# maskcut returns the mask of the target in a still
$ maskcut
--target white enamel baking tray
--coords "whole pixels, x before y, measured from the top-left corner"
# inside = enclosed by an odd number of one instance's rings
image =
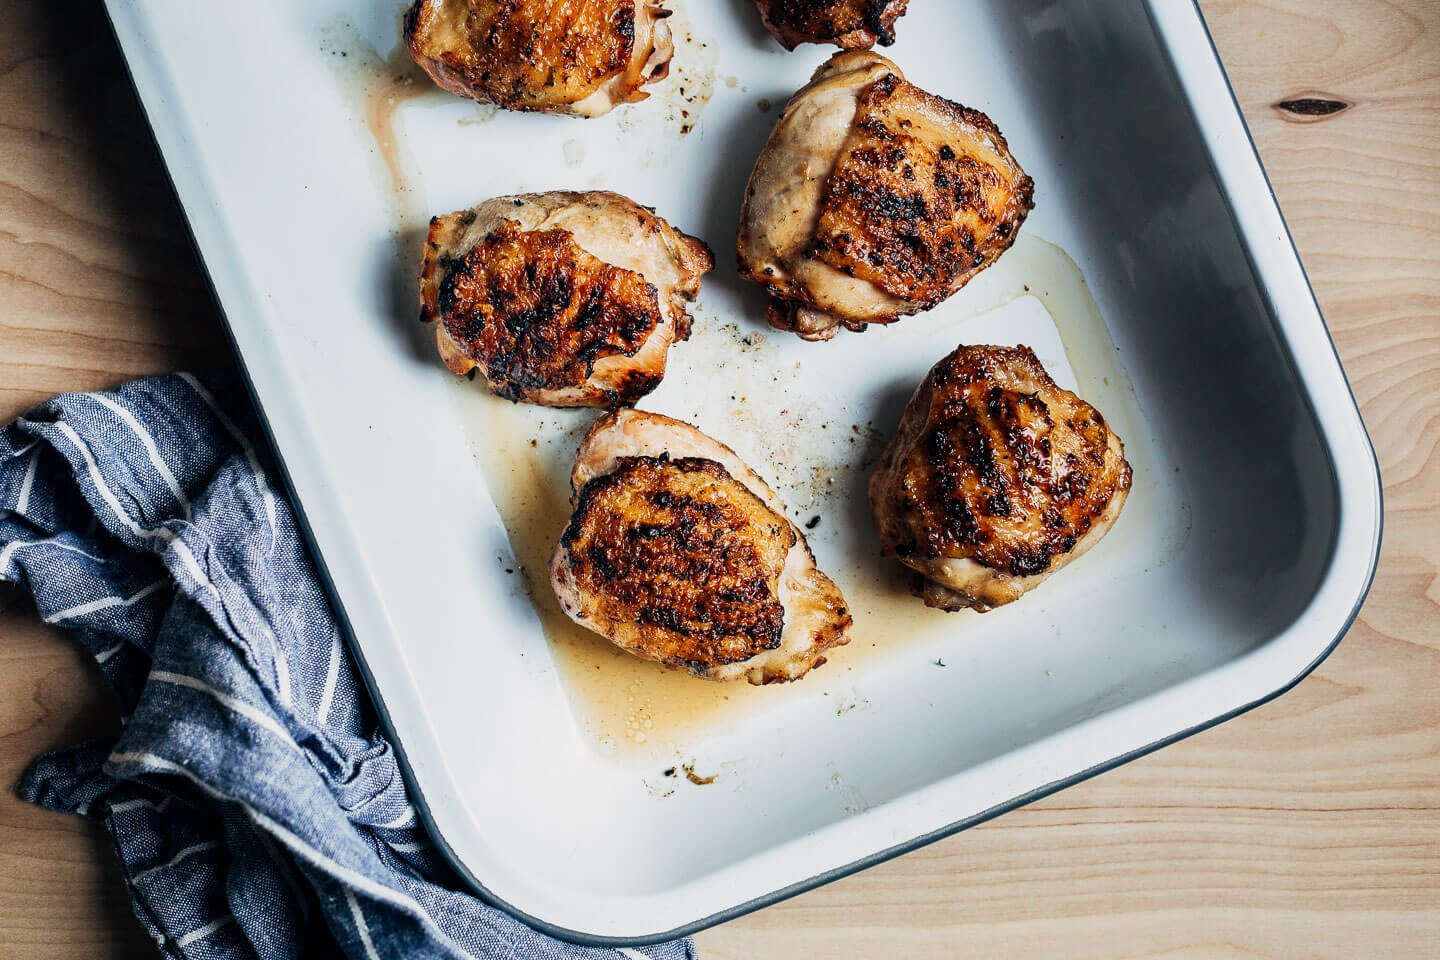
[[[1037,183],[1038,208],[1002,262],[935,313],[816,346],[763,329],[761,295],[738,281],[730,255],[744,180],[780,108],[829,52],[812,46],[787,55],[760,29],[750,0],[676,0],[681,69],[652,100],[596,121],[502,114],[409,84],[397,47],[400,0],[108,1],[110,15],[243,363],[434,836],[485,898],[564,938],[615,945],[643,943],[713,924],[947,835],[1234,715],[1289,689],[1330,651],[1355,614],[1373,575],[1382,523],[1377,467],[1356,406],[1200,15],[1189,0],[915,0],[891,54],[920,85],[989,112]],[[670,379],[644,406],[696,420],[774,480],[812,533],[817,556],[851,597],[858,639],[801,684],[721,695],[673,680],[554,629],[544,589],[533,604],[519,568],[555,520],[544,512],[576,432],[593,414],[509,409],[443,372],[415,319],[413,264],[425,218],[512,191],[597,186],[623,191],[712,243],[720,265],[702,292],[695,340],[676,349]],[[1137,487],[1111,537],[1021,603],[990,614],[941,615],[917,607],[876,553],[861,495],[868,466],[927,367],[960,342],[1030,342],[1060,379],[1096,403],[1126,441]]]

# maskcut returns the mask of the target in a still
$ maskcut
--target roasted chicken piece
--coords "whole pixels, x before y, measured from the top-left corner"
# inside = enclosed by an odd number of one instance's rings
[[[877,42],[887,47],[895,42],[894,24],[906,11],[909,0],[755,0],[766,27],[788,51],[806,43],[832,44],[848,49],[873,47]]]
[[[892,62],[867,50],[837,53],[788,104],[753,171],[745,199],[738,242],[740,274],[766,287],[773,297],[767,314],[771,324],[811,340],[831,339],[841,325],[856,331],[932,308],[956,292],[1009,248],[1032,206],[1033,183],[1010,154],[1005,140],[986,115],[929,94],[910,84]]]
[[[689,337],[692,321],[684,305],[697,297],[702,275],[713,268],[713,255],[702,241],[681,233],[656,214],[613,192],[553,192],[500,198],[431,221],[420,273],[421,320],[435,323],[439,353],[450,370],[461,375],[481,374],[494,394],[510,400],[565,407],[630,405],[654,389],[664,376],[670,346]]]
[[[847,643],[852,618],[838,587],[818,569],[801,531],[787,519],[780,499],[733,451],[688,424],[659,415],[621,409],[599,420],[579,447],[572,477],[574,514],[552,557],[551,582],[563,610],[574,620],[631,653],[710,680],[748,679],[753,685],[796,680],[824,662],[827,649]]]
[[[1057,386],[1028,347],[962,346],[934,367],[914,395],[869,485],[869,501],[885,554],[916,570],[916,589],[927,605],[947,610],[970,608],[983,612],[1014,601],[1095,545],[1114,525],[1130,489],[1132,474],[1121,442],[1098,411],[1072,393]]]
[[[648,98],[643,88],[666,77],[675,47],[666,20],[671,14],[658,0],[416,0],[404,19],[404,36],[411,56],[443,88],[455,94],[508,109],[596,117],[620,105]]]

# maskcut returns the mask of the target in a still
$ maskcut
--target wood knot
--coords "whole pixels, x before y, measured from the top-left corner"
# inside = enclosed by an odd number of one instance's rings
[[[1307,92],[1277,102],[1271,105],[1285,119],[1292,122],[1311,123],[1332,118],[1350,110],[1356,103],[1336,95],[1311,92]]]

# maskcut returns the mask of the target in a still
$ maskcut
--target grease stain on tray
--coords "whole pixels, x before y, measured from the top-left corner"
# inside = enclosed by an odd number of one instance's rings
[[[714,40],[698,32],[688,14],[689,0],[672,0],[668,5],[674,12],[668,20],[675,48],[669,76],[657,85],[649,88],[651,100],[617,110],[616,129],[637,160],[646,167],[661,167],[675,155],[684,140],[699,128],[702,114],[713,96],[717,77],[718,47]],[[656,100],[659,105],[659,136],[656,135]]]
[[[562,146],[562,153],[566,166],[570,168],[577,168],[583,164],[586,154],[585,144],[582,140],[574,139],[567,139]]]
[[[830,792],[836,794],[846,814],[853,815],[869,809],[871,805],[859,791],[850,784],[838,770],[833,762],[826,764],[831,773],[826,789]]]
[[[373,143],[377,159],[375,177],[390,207],[392,230],[399,255],[407,261],[416,256],[409,243],[429,220],[419,165],[400,124],[401,109],[411,102],[423,101],[444,106],[456,98],[436,86],[409,55],[403,43],[399,43],[385,56],[371,46],[349,20],[342,20],[323,31],[321,50],[329,56],[344,94],[353,101],[356,114]]]
[[[474,103],[471,115],[457,118],[457,125],[463,127],[487,124],[494,120],[501,113],[500,108],[490,104]]]
[[[889,407],[828,373],[849,346],[851,361],[864,365],[872,354],[903,348],[928,359],[905,367],[906,395],[940,356],[959,342],[992,342],[1001,311],[1029,298],[1047,313],[1081,392],[1102,410],[1124,440],[1138,479],[1121,520],[1106,539],[1122,543],[1151,521],[1155,510],[1180,498],[1160,488],[1170,479],[1149,468],[1157,460],[1129,381],[1082,273],[1059,247],[1024,236],[1005,257],[942,308],[863,335],[846,334],[833,344],[807,345],[745,321],[716,318],[698,303],[692,340],[675,347],[665,384],[639,407],[688,420],[737,450],[782,495],[796,524],[806,531],[821,567],[841,585],[856,619],[850,645],[829,652],[829,662],[796,683],[765,687],[705,681],[632,657],[569,620],[560,610],[547,577],[550,555],[570,517],[569,476],[575,449],[600,412],[538,408],[497,400],[477,385],[456,380],[456,395],[474,455],[501,517],[579,728],[597,751],[627,765],[662,761],[691,752],[699,742],[801,700],[841,718],[868,706],[866,677],[917,662],[963,662],[967,645],[993,614],[945,614],[925,607],[909,593],[905,569],[880,557],[866,503],[867,482],[906,396],[888,399]]]

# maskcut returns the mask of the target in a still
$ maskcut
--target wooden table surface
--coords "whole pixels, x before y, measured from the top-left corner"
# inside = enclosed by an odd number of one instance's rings
[[[1386,541],[1373,591],[1349,637],[1317,672],[1285,697],[1249,715],[929,848],[699,936],[702,954],[711,960],[767,958],[1133,957],[1440,957],[1440,399],[1440,0],[1205,0],[1203,6],[1306,263],[1375,443],[1385,481]],[[220,328],[97,0],[0,0],[0,343],[0,423],[55,392],[105,387],[138,375],[229,362]],[[97,958],[154,956],[133,920],[102,830],[24,804],[0,793],[0,957]],[[33,754],[116,728],[116,712],[92,667],[57,630],[44,628],[17,593],[0,590],[0,781],[10,785]],[[1304,96],[1354,105],[1317,122],[1298,123],[1273,105]]]

